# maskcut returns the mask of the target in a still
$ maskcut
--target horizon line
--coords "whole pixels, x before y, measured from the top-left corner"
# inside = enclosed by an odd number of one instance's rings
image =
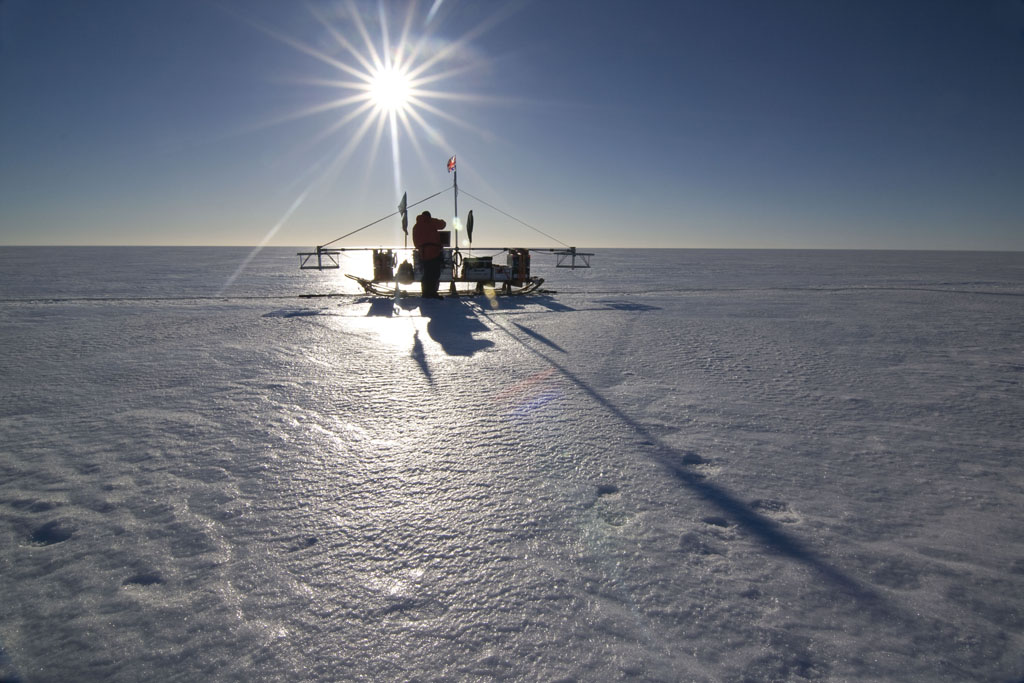
[[[577,246],[576,249],[612,250],[678,250],[701,251],[861,251],[888,252],[955,252],[982,253],[1024,253],[1024,248],[961,248],[939,247],[814,247],[810,246],[794,247],[790,246],[776,247],[754,246],[703,246],[699,247],[687,246],[603,246],[599,247]],[[304,245],[207,244],[0,244],[0,249],[16,249],[23,248],[40,249],[117,248],[192,249],[299,249],[306,250],[317,248]],[[384,249],[404,250],[413,248],[394,245],[352,245],[341,250]],[[475,249],[486,251],[505,247],[487,246],[474,247],[460,247],[460,251],[471,251]],[[527,246],[523,248],[535,250],[548,249],[560,249],[564,247]]]

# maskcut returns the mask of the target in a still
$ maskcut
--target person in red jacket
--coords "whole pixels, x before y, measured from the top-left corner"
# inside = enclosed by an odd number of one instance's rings
[[[423,211],[417,218],[413,228],[413,238],[414,246],[419,250],[423,271],[421,288],[423,297],[440,299],[444,298],[438,294],[439,281],[443,262],[443,246],[439,231],[447,225],[444,220],[432,218],[430,211]]]

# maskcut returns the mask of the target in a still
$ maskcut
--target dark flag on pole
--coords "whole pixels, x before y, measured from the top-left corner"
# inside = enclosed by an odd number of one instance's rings
[[[456,156],[454,155],[450,157],[447,163],[447,168],[448,172],[453,172],[456,168]]]
[[[408,227],[407,204],[407,193],[403,193],[403,197],[398,207],[399,212],[401,213],[401,219],[402,229],[406,236],[408,235]]]
[[[471,244],[472,242],[473,229],[474,221],[473,212],[474,211],[470,210],[467,217],[466,227],[468,239]]]

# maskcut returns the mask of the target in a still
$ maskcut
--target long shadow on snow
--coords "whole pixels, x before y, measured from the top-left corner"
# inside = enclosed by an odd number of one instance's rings
[[[528,296],[499,297],[493,310],[506,314],[515,314],[524,313],[537,314],[536,307],[540,306],[545,308],[552,313],[560,313],[616,310],[634,312],[661,310],[660,307],[632,301],[609,298],[594,300],[587,308],[575,308],[558,301],[550,295],[544,294],[532,294]]]
[[[532,347],[525,341],[515,335],[511,329],[493,317],[488,319],[558,372],[641,437],[645,442],[657,447],[656,451],[646,454],[660,464],[677,480],[702,499],[715,506],[774,553],[789,557],[812,568],[836,587],[858,600],[877,606],[883,605],[880,596],[829,564],[806,544],[786,531],[775,521],[763,515],[723,487],[709,481],[685,467],[685,454],[664,444],[654,435],[607,399],[545,353]],[[535,338],[540,336],[517,324],[517,328]]]
[[[428,383],[433,384],[433,379],[432,372],[428,363],[422,342],[419,337],[418,329],[413,336],[413,347],[411,351],[411,357],[415,360]]]
[[[513,325],[525,334],[562,353],[567,353],[566,350],[548,338],[518,323],[513,322]]]

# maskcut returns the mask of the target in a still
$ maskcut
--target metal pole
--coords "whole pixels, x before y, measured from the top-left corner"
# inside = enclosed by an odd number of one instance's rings
[[[456,224],[458,220],[458,198],[457,175],[457,166],[453,171],[453,175],[454,215],[452,229],[451,231],[453,235],[454,241],[453,270],[452,270],[450,290],[451,295],[456,295],[457,293],[455,282],[459,252],[458,237],[458,232]]]
[[[458,198],[457,175],[457,168],[453,171],[454,205],[454,214],[452,230],[454,239],[454,249],[457,254],[459,252],[458,237],[458,231],[455,224],[458,220]]]

